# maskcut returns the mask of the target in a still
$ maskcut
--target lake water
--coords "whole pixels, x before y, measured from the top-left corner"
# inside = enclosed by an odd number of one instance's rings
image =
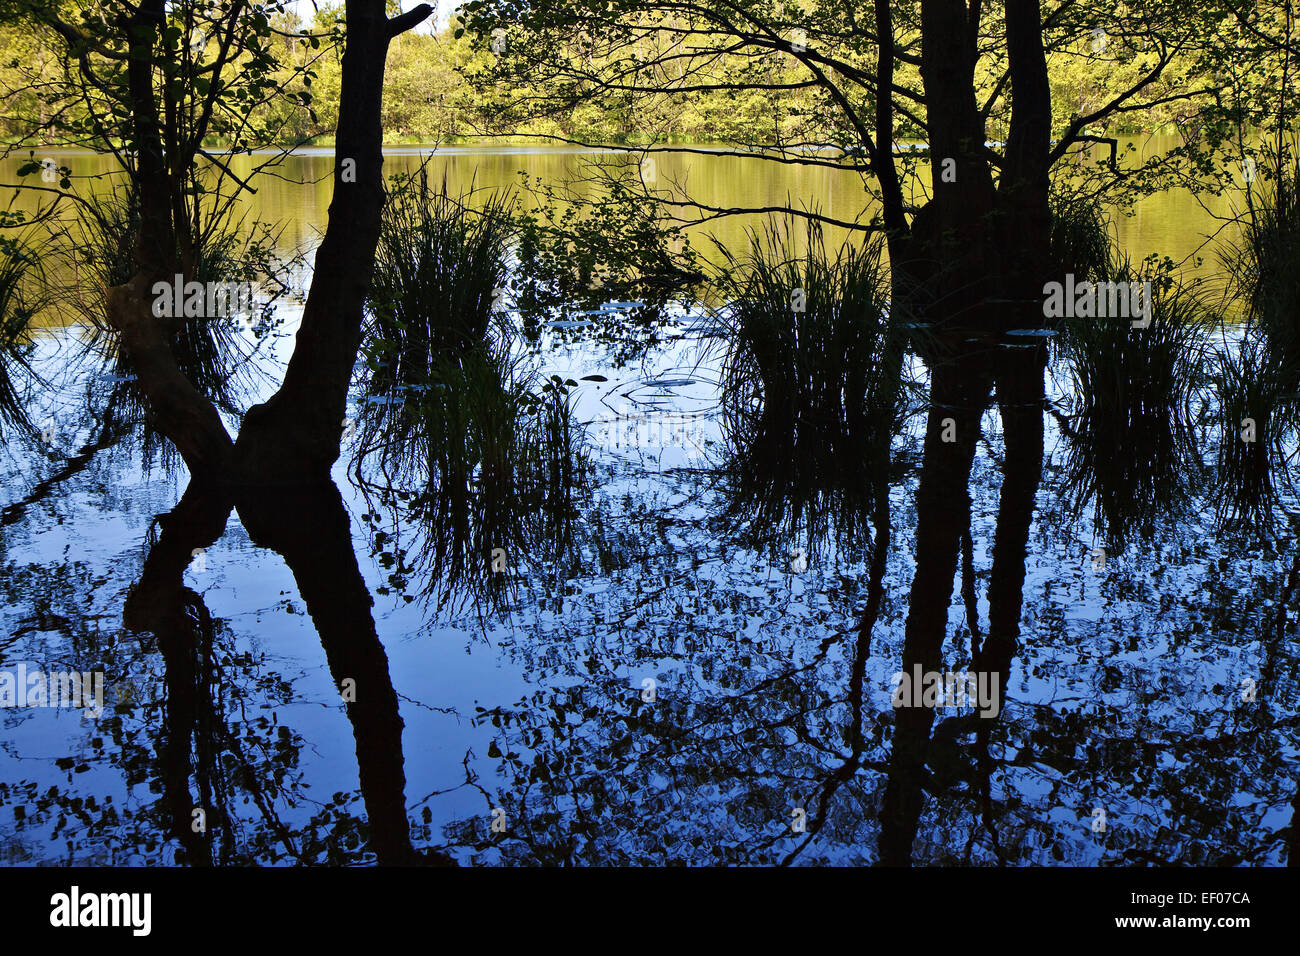
[[[48,430],[45,443],[10,439],[0,460],[0,673],[103,672],[104,712],[15,704],[0,709],[0,852],[8,863],[370,863],[404,845],[464,864],[875,863],[901,843],[914,864],[1283,864],[1297,800],[1299,565],[1294,518],[1268,546],[1240,541],[1215,525],[1213,483],[1188,481],[1190,501],[1115,547],[1099,531],[1094,507],[1070,508],[1071,433],[1056,416],[1043,416],[1044,457],[1024,556],[1020,637],[997,718],[969,732],[970,707],[942,711],[919,776],[899,756],[894,689],[906,655],[908,599],[918,564],[918,491],[927,407],[915,402],[898,433],[884,594],[870,642],[857,634],[869,577],[869,540],[821,546],[738,519],[720,470],[728,444],[718,400],[723,342],[685,315],[644,360],[621,366],[606,346],[556,331],[528,354],[538,371],[570,377],[594,477],[579,501],[577,558],[557,565],[506,558],[517,589],[504,609],[439,598],[419,566],[419,528],[392,516],[353,480],[349,446],[334,475],[339,494],[270,503],[291,530],[270,547],[256,545],[239,511],[192,490],[180,517],[160,521],[187,493],[188,475],[142,453],[138,430],[98,440],[106,382],[94,363],[74,361],[84,329],[53,329],[38,338],[33,364],[50,385],[30,396],[30,417]],[[973,606],[953,587],[941,664],[953,672],[972,664],[972,632],[987,631],[1002,489],[1012,457],[999,413],[984,412],[970,480]],[[806,169],[779,180],[738,159],[663,160],[659,177],[688,176],[705,201],[752,206],[794,197],[856,215],[861,187]],[[249,210],[284,225],[284,247],[310,247],[328,206],[328,153],[308,150],[286,163],[288,182],[262,177]],[[1117,226],[1130,254],[1191,255],[1214,219],[1184,195],[1151,198]],[[434,160],[454,184],[508,185],[518,169],[554,181],[576,158],[570,151],[454,148]],[[272,377],[246,394],[245,405],[265,394],[292,344],[292,305],[255,360]],[[1074,397],[1069,364],[1054,352],[1045,377],[1050,408],[1067,408]],[[414,168],[415,151],[392,150],[391,169]],[[75,175],[97,171],[96,159],[71,156]]]
[[[797,167],[735,157],[663,154],[654,156],[653,186],[669,192],[685,184],[695,199],[707,205],[726,208],[763,208],[786,204],[820,211],[840,220],[869,219],[871,210],[857,175],[820,168]],[[1131,213],[1114,218],[1120,247],[1136,261],[1154,252],[1181,262],[1198,256],[1213,260],[1215,245],[1207,237],[1228,238],[1216,217],[1230,215],[1235,199],[1230,195],[1196,200],[1183,190],[1169,190],[1140,201]],[[323,229],[330,198],[333,148],[304,148],[291,155],[256,183],[256,195],[246,197],[241,208],[251,219],[280,224],[283,249],[311,249]],[[519,189],[525,180],[559,183],[581,177],[586,163],[617,158],[615,153],[521,146],[481,147],[451,146],[438,149],[428,167],[435,182],[445,175],[453,193],[473,187],[487,191]],[[35,158],[51,157],[70,168],[79,189],[94,192],[112,180],[113,160],[80,151],[42,150]],[[732,248],[744,248],[745,229],[756,223],[753,217],[740,216],[711,223],[707,231]],[[385,151],[385,175],[415,171],[429,150],[391,147]],[[1159,155],[1181,141],[1178,136],[1150,136],[1121,145],[1134,147],[1140,157]],[[230,168],[243,178],[270,154],[234,158]],[[26,154],[0,162],[0,181],[15,183],[14,172]],[[33,208],[30,197],[20,197],[14,208]],[[1212,260],[1205,274],[1214,272]]]

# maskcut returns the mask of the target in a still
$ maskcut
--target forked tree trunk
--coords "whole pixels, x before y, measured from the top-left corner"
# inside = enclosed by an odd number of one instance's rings
[[[270,400],[247,411],[236,447],[236,478],[246,484],[283,484],[323,479],[338,456],[348,388],[360,345],[363,308],[379,234],[383,204],[381,102],[385,60],[390,39],[424,19],[431,11],[427,4],[390,22],[385,16],[383,1],[347,3],[347,42],[342,65],[342,86],[335,155],[334,188],[325,236],[317,252],[311,287],[293,353],[281,388]]]
[[[905,629],[901,672],[911,677],[916,666],[927,674],[942,671],[942,651],[957,564],[960,537],[968,523],[970,473],[991,383],[991,370],[984,354],[966,352],[934,364],[931,383],[931,407],[927,421],[922,472],[916,496],[915,568]],[[907,866],[924,800],[923,790],[934,709],[927,706],[903,706],[895,709],[895,730],[881,815],[880,856],[883,865]],[[945,437],[946,425],[953,431]]]
[[[363,309],[379,236],[384,201],[381,112],[383,78],[387,49],[392,38],[423,20],[432,10],[427,4],[390,21],[385,17],[383,0],[347,3],[347,44],[342,63],[342,87],[335,156],[334,187],[325,236],[317,252],[311,286],[292,357],[281,387],[270,400],[247,411],[236,446],[235,478],[245,484],[287,484],[326,479],[339,453],[349,385],[361,342]]]
[[[1051,100],[1043,43],[1039,0],[1010,0],[1004,5],[1012,108],[1006,153],[995,190],[983,118],[976,100],[974,80],[979,3],[967,8],[963,0],[922,0],[922,66],[931,149],[933,199],[913,218],[911,266],[924,290],[923,298],[934,306],[934,321],[986,327],[1005,325],[1008,310],[980,308],[985,299],[1025,300],[1041,289],[1050,230],[1048,205],[1050,164]]]
[[[237,443],[232,441],[214,405],[182,374],[170,345],[175,318],[153,316],[151,287],[179,272],[174,214],[153,74],[159,32],[165,21],[164,0],[143,0],[129,20],[128,84],[138,165],[141,223],[135,254],[136,274],[125,284],[108,290],[108,318],[135,370],[156,428],[175,445],[193,475],[245,484],[285,484],[325,479],[338,455],[348,388],[361,339],[362,311],[378,239],[383,204],[381,103],[385,60],[390,39],[425,20],[433,11],[427,3],[390,20],[382,0],[346,0],[346,35],[334,180],[334,194],[295,348],[280,390],[267,402],[248,411]]]

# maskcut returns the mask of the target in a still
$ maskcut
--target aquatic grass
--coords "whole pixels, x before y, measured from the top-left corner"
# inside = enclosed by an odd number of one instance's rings
[[[510,226],[508,197],[494,195],[472,209],[469,194],[450,196],[445,180],[435,189],[422,168],[417,175],[399,183],[392,203],[385,211],[364,339],[354,473],[362,487],[404,500],[403,514],[414,521],[417,539],[404,553],[416,552],[409,569],[427,572],[426,600],[443,603],[459,595],[496,604],[508,598],[523,571],[570,555],[578,495],[588,479],[582,432],[572,415],[566,382],[553,378],[540,382],[521,356],[518,333],[494,308],[507,279]]]
[[[1281,489],[1295,490],[1287,466],[1295,455],[1300,432],[1297,421],[1295,397],[1281,367],[1272,358],[1268,344],[1247,331],[1236,345],[1215,350],[1210,378],[1214,400],[1211,417],[1216,436],[1214,498],[1216,519],[1221,530],[1267,538],[1271,530]]]
[[[387,442],[371,409],[389,408],[386,402],[363,404],[358,414],[371,444],[360,444],[353,465],[360,484],[404,501],[402,517],[412,520],[416,536],[407,551],[415,554],[409,566],[428,575],[423,597],[440,605],[458,595],[499,605],[513,594],[520,577],[530,570],[571,557],[579,494],[589,483],[583,433],[572,415],[567,383],[551,378],[534,391],[534,378],[515,363],[504,363],[488,349],[482,347],[441,359],[430,372],[431,384],[402,400],[417,443],[404,458],[400,480],[384,469],[382,451]],[[369,476],[377,473],[383,477],[378,483]]]
[[[83,356],[100,364],[108,375],[94,380],[89,398],[91,407],[108,410],[117,421],[139,423],[145,460],[159,456],[167,467],[179,460],[171,444],[149,424],[146,398],[136,383],[132,363],[120,346],[119,334],[107,324],[107,288],[128,281],[134,273],[134,247],[139,227],[138,204],[130,188],[116,188],[78,206],[82,213],[56,242],[72,281],[60,294],[61,305],[85,319],[88,333],[82,340]],[[238,317],[204,315],[172,318],[171,349],[180,370],[195,387],[225,413],[238,416],[247,397],[260,384],[265,373],[251,358],[256,349],[241,332]],[[198,209],[195,224],[195,268],[191,281],[211,283],[274,281],[284,265],[273,254],[278,236],[271,228],[234,217],[230,210],[218,213]],[[251,328],[255,319],[268,320],[271,296],[260,308],[260,315],[244,318]]]
[[[1216,511],[1221,527],[1264,536],[1269,532],[1282,489],[1294,490],[1290,467],[1300,435],[1300,160],[1286,167],[1274,159],[1247,188],[1247,207],[1238,235],[1220,248],[1219,260],[1227,276],[1227,293],[1244,306],[1245,322],[1223,331],[1231,343],[1216,352],[1212,382],[1218,405],[1215,416],[1216,446]],[[1252,443],[1242,439],[1245,418],[1254,423],[1255,439]]]
[[[1070,195],[1056,188],[1051,198],[1050,257],[1063,274],[1072,273],[1078,281],[1095,281],[1113,278],[1117,270],[1116,251],[1119,242],[1112,223],[1099,200],[1095,197]]]
[[[420,448],[429,444],[422,432],[428,425],[419,402],[396,400],[403,393],[443,384],[449,369],[477,348],[493,348],[490,339],[501,332],[494,309],[506,284],[511,200],[495,193],[477,210],[468,205],[473,193],[451,196],[445,178],[435,190],[423,166],[415,176],[398,179],[384,214],[368,300],[368,321],[364,337],[367,369],[363,383],[364,394],[375,401],[366,422],[368,444],[381,434],[383,464],[399,478],[424,465]]]
[[[14,240],[0,241],[0,424],[13,428],[31,437],[36,434],[28,413],[25,395],[29,386],[38,379],[31,362],[33,347],[30,336],[32,319],[39,310],[39,289],[44,283],[29,281],[34,273],[40,273],[39,261],[28,252],[24,245]]]
[[[1118,274],[1121,281],[1150,281],[1152,293],[1150,326],[1134,329],[1128,317],[1065,318],[1058,348],[1069,383],[1068,413],[1061,420],[1067,439],[1063,492],[1070,513],[1077,517],[1090,502],[1093,506],[1095,523],[1111,547],[1122,549],[1133,532],[1149,538],[1158,519],[1178,515],[1188,506],[1201,476],[1199,440],[1196,428],[1196,403],[1205,378],[1202,368],[1210,317],[1194,293],[1166,276],[1144,276],[1125,269]]]
[[[811,554],[828,539],[865,544],[881,481],[887,483],[890,441],[899,423],[900,398],[905,387],[899,358],[905,343],[888,310],[889,279],[881,264],[881,244],[845,245],[831,254],[819,224],[809,224],[800,250],[791,220],[750,233],[749,252],[738,256],[719,243],[723,261],[715,285],[730,303],[719,311],[726,343],[721,372],[723,428],[728,456],[723,466],[733,519],[747,521],[753,534],[772,539],[806,534]]]
[[[1262,334],[1263,352],[1251,358],[1262,361],[1283,390],[1292,394],[1300,389],[1300,193],[1300,163],[1288,169],[1270,167],[1250,185],[1247,195],[1248,207],[1238,238],[1220,249],[1219,259],[1227,275],[1229,293],[1245,304],[1247,325]]]

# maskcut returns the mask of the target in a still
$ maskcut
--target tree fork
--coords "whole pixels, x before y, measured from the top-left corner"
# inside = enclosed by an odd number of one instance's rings
[[[383,0],[349,0],[335,164],[334,193],[294,351],[281,387],[266,403],[249,409],[237,442],[231,438],[215,406],[181,372],[172,350],[169,317],[153,316],[151,289],[156,281],[170,281],[177,270],[178,209],[174,203],[153,74],[158,37],[166,18],[164,0],[144,0],[124,21],[129,43],[128,82],[133,136],[137,150],[141,224],[135,251],[136,272],[128,282],[108,290],[108,322],[118,333],[148,402],[155,427],[175,445],[192,474],[242,484],[292,484],[323,479],[338,456],[347,394],[360,343],[364,301],[373,265],[384,201],[381,112],[383,76],[388,46],[393,37],[418,25],[434,11],[427,3],[389,20]]]
[[[236,445],[233,478],[243,484],[293,484],[325,478],[338,456],[348,389],[361,340],[364,302],[373,267],[384,201],[381,112],[383,75],[389,41],[429,17],[433,10],[427,3],[391,20],[385,16],[383,0],[350,0],[346,5],[347,42],[342,63],[342,85],[335,155],[334,188],[325,235],[316,256],[313,278],[293,353],[280,389],[265,403],[248,410]]]

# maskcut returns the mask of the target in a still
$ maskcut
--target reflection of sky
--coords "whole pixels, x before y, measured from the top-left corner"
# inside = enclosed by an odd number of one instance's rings
[[[513,824],[545,843],[547,811],[571,831],[578,811],[596,821],[575,853],[590,862],[641,860],[779,859],[789,847],[762,845],[787,825],[791,805],[842,762],[852,635],[867,578],[861,555],[833,553],[794,572],[795,539],[769,554],[744,546],[713,525],[721,499],[709,474],[718,454],[718,352],[676,328],[644,363],[611,369],[605,349],[570,341],[569,329],[553,321],[544,369],[581,382],[571,397],[599,469],[595,500],[606,569],[589,565],[557,588],[539,577],[509,616],[433,615],[395,593],[360,514],[369,510],[339,466],[335,476],[353,519],[354,544],[401,705],[408,814],[431,821],[416,845],[442,844],[498,806],[509,807]],[[1059,478],[1065,439],[1049,420],[1045,469],[1027,558],[1022,635],[994,745],[996,826],[1013,861],[1093,863],[1135,850],[1182,862],[1213,861],[1243,845],[1264,848],[1253,862],[1280,862],[1267,840],[1290,820],[1299,742],[1294,728],[1300,655],[1271,622],[1294,634],[1294,592],[1282,592],[1294,549],[1252,553],[1222,539],[1195,513],[1092,568],[1093,527],[1061,514]],[[141,471],[131,456],[108,449],[0,533],[0,666],[89,667],[77,627],[106,642],[110,709],[120,681],[157,688],[162,664],[148,641],[122,631],[122,603],[140,572],[152,518],[172,507],[184,484]],[[330,792],[356,793],[353,734],[292,575],[279,555],[254,547],[236,517],[185,578],[220,623],[234,732],[272,741],[281,730],[304,743],[296,767],[306,786],[285,785],[275,809],[293,829],[306,828]],[[75,799],[152,809],[156,765],[137,781],[119,765],[124,749],[102,729],[115,721],[149,753],[159,716],[132,709],[97,722],[45,709],[0,712],[0,853],[64,854],[29,799],[3,786],[58,787]],[[891,675],[899,666],[913,566],[916,476],[910,472],[893,490],[895,533],[882,612],[865,669],[868,763],[838,790],[826,825],[804,858],[872,862]],[[77,449],[90,435],[81,411],[86,366],[60,371],[68,342],[40,337],[34,361],[52,385],[33,396],[32,420],[53,421],[59,450]],[[993,861],[961,786],[929,802],[917,843],[918,862]],[[992,411],[972,469],[974,560],[980,592],[988,585],[1004,446]],[[71,862],[156,862],[160,852],[134,840],[130,825],[96,834],[73,821]],[[0,507],[23,495],[56,466],[17,443],[0,450]],[[315,229],[328,197],[300,188],[266,214]],[[953,591],[944,667],[966,666],[965,608]],[[1162,195],[1147,224],[1186,235],[1187,223],[1161,218],[1176,202]],[[898,435],[898,451],[919,449],[922,424],[914,415]],[[645,721],[630,716],[647,678],[659,696]],[[1048,377],[1048,397],[1060,408],[1070,379],[1058,369]],[[502,849],[453,848],[461,860],[501,860]],[[1108,843],[1088,829],[1095,807],[1107,812]],[[268,344],[282,362],[292,341],[290,326]],[[526,768],[547,767],[547,776],[520,782],[510,755]],[[1259,682],[1259,701],[1242,700],[1243,681]],[[517,812],[527,783],[531,816]],[[157,834],[147,819],[134,832]]]
[[[562,600],[540,578],[510,615],[436,614],[381,590],[389,581],[359,514],[368,510],[339,467],[335,476],[353,517],[354,543],[401,704],[408,809],[417,845],[441,844],[503,805],[516,826],[545,843],[548,812],[570,827],[579,806],[596,821],[576,853],[585,861],[654,860],[646,833],[672,834],[667,857],[706,863],[713,848],[769,863],[794,847],[778,834],[795,802],[844,759],[845,691],[866,570],[858,555],[834,554],[793,574],[789,556],[756,553],[716,531],[717,492],[696,474],[714,450],[706,417],[699,447],[680,447],[672,428],[635,429],[633,446],[591,448],[601,467],[595,509],[603,518],[614,568],[566,580]],[[1195,520],[1113,557],[1099,573],[1089,563],[1091,524],[1062,522],[1052,473],[1063,438],[1048,426],[1046,472],[1027,561],[1022,638],[995,741],[992,800],[1011,862],[1113,863],[1129,847],[1176,859],[1262,844],[1289,819],[1296,758],[1296,733],[1274,722],[1295,712],[1297,653],[1259,627],[1288,561],[1228,549]],[[151,517],[171,507],[184,483],[142,473],[129,456],[107,451],[4,532],[1,583],[15,586],[0,612],[0,665],[72,663],[69,620],[112,640],[109,707],[122,680],[157,689],[162,665],[146,641],[121,631],[121,604],[140,571]],[[290,828],[306,827],[325,795],[358,788],[353,734],[292,575],[279,556],[254,546],[234,515],[224,535],[184,577],[221,624],[228,680],[241,688],[234,732],[273,737],[262,721],[304,742],[296,767],[308,788],[282,790],[275,808]],[[581,381],[573,396],[579,419],[597,428],[631,407],[651,423],[714,411],[717,354],[689,335],[672,335],[661,350],[636,367],[610,368],[600,347],[558,343],[545,354],[545,370]],[[29,710],[0,713],[9,744],[0,750],[0,780],[63,788],[70,796],[148,807],[151,778],[131,784],[94,741],[104,727],[74,714]],[[865,726],[871,735],[890,721],[888,678],[899,666],[914,548],[914,473],[894,488],[896,535],[883,611],[866,668]],[[837,793],[828,822],[803,859],[872,862],[884,746],[874,737],[865,764]],[[918,863],[993,860],[961,787],[929,803],[917,842]],[[974,562],[984,585],[995,534],[1002,441],[992,412],[972,471]],[[73,862],[155,862],[159,851],[134,843],[130,827],[97,835],[72,822]],[[78,446],[76,400],[83,388],[73,374],[36,414],[58,419],[60,448]],[[29,816],[21,829],[0,813],[0,842],[43,858],[58,844]],[[24,489],[49,467],[16,452],[0,460],[5,489]],[[952,594],[944,667],[965,667],[965,608]],[[127,736],[145,745],[158,730],[158,714],[132,710],[118,718]],[[564,761],[554,777],[529,781],[526,813],[509,754],[527,768]],[[659,695],[643,724],[628,715],[648,677]],[[58,340],[43,336],[35,361],[46,372],[59,367]],[[512,859],[505,850],[452,847],[461,861]],[[1243,707],[1239,687],[1247,676],[1261,682],[1260,704]],[[1097,807],[1106,811],[1111,843],[1088,829]],[[899,446],[916,443],[922,426],[914,416],[899,434]],[[1233,815],[1212,826],[1196,815],[1198,805]],[[598,806],[585,794],[609,785]],[[273,343],[282,360],[292,339]],[[1063,398],[1053,375],[1048,396]],[[1254,862],[1280,862],[1269,850]]]

